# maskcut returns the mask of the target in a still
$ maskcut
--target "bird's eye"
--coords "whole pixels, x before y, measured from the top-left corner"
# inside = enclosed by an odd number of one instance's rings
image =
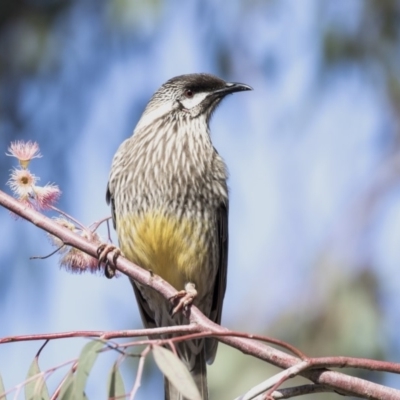
[[[192,98],[194,95],[193,91],[189,89],[188,88],[185,92],[185,96],[188,98]]]

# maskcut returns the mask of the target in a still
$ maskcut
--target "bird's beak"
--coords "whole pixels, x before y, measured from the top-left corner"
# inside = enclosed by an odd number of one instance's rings
[[[224,88],[220,89],[217,90],[212,93],[214,96],[221,97],[236,92],[244,91],[253,90],[250,86],[240,83],[226,83],[226,85]]]

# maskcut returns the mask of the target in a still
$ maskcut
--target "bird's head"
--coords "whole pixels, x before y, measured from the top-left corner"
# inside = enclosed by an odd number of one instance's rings
[[[196,118],[203,116],[208,121],[216,107],[226,95],[236,92],[242,91],[253,90],[250,86],[239,83],[230,83],[212,75],[208,74],[189,74],[175,77],[164,83],[154,95],[148,104],[144,113],[138,125],[143,126],[155,122],[158,118],[162,118],[169,114],[173,117]]]

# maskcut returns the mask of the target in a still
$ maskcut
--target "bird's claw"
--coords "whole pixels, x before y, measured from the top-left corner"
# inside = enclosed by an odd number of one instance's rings
[[[197,291],[193,283],[189,283],[185,285],[185,290],[181,290],[169,299],[173,305],[175,305],[171,313],[172,317],[173,316],[180,311],[187,312],[192,304],[194,299],[197,295]]]
[[[118,258],[121,254],[120,249],[115,246],[111,244],[103,244],[98,247],[97,252],[99,263],[99,267],[101,263],[105,263],[105,276],[109,279],[113,278],[116,273],[116,263]],[[109,261],[107,255],[112,252],[113,252],[112,262]]]

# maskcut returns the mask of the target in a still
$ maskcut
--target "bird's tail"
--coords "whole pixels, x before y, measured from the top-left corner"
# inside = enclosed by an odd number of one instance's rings
[[[201,400],[208,400],[208,395],[207,374],[205,356],[204,351],[200,351],[196,356],[194,364],[191,369],[190,372],[198,388],[201,395]],[[164,382],[165,400],[187,400],[176,387],[165,378],[164,377]]]

